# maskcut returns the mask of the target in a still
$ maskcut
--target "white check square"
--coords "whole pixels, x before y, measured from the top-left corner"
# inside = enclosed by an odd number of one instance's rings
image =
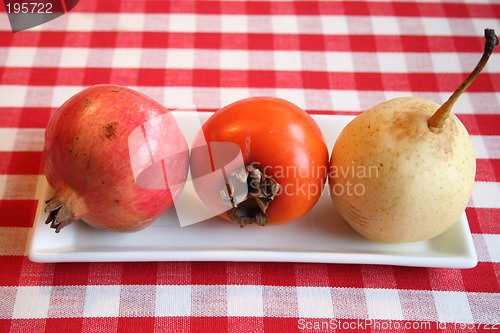
[[[17,319],[27,319],[46,318],[48,313],[52,286],[23,286],[18,288],[12,318]]]
[[[228,303],[227,306],[229,316],[244,316],[259,317],[263,315],[262,286],[242,285],[228,285],[227,290]]]
[[[121,285],[92,285],[87,287],[85,298],[84,317],[115,317],[119,316],[120,298]]]

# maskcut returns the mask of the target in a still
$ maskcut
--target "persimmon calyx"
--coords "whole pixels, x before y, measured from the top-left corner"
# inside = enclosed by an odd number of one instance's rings
[[[270,203],[275,197],[281,187],[276,180],[251,165],[246,165],[245,167],[231,173],[227,179],[226,188],[221,191],[221,196],[222,202],[231,208],[227,212],[227,216],[242,227],[252,223],[263,226],[268,222],[268,216],[266,212]]]

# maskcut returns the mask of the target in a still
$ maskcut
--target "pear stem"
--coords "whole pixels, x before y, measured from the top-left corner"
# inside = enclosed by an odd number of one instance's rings
[[[444,129],[446,120],[447,120],[455,103],[463,92],[464,92],[484,68],[494,48],[499,42],[494,30],[492,29],[484,29],[486,42],[485,43],[483,55],[473,71],[469,75],[458,88],[443,105],[441,105],[429,119],[428,122],[428,126],[431,131],[435,133],[439,133]]]

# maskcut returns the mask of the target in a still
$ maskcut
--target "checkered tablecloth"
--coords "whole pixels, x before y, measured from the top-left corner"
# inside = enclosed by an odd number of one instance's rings
[[[238,1],[80,0],[74,9],[59,18],[26,31],[12,33],[3,5],[0,14],[0,332],[314,332],[371,331],[375,332],[488,331],[500,330],[500,51],[493,54],[489,64],[456,105],[455,111],[470,132],[476,149],[478,168],[474,193],[466,211],[479,261],[472,269],[424,268],[376,265],[234,262],[146,262],[32,263],[27,257],[27,243],[36,212],[35,190],[40,177],[44,129],[52,112],[71,95],[92,84],[113,83],[135,88],[172,109],[194,104],[201,111],[214,111],[230,102],[249,96],[267,95],[285,98],[312,113],[337,114],[357,114],[385,100],[401,96],[420,96],[442,103],[474,66],[483,50],[483,28],[500,29],[500,4],[497,0],[363,1]]]

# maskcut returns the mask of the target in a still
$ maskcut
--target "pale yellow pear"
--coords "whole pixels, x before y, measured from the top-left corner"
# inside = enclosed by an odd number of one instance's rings
[[[464,211],[471,197],[476,169],[476,161],[472,143],[465,127],[450,110],[460,95],[483,69],[498,40],[493,30],[485,29],[486,44],[484,54],[472,73],[442,106],[426,99],[411,97],[396,98],[382,103],[358,115],[342,131],[333,148],[330,164],[330,190],[332,199],[341,216],[358,232],[368,238],[376,241],[394,243],[421,241],[437,236],[453,225]]]
[[[408,242],[429,239],[448,229],[460,216],[466,207],[472,192],[476,167],[474,150],[468,132],[458,118],[452,114],[447,120],[444,130],[440,133],[435,133],[428,129],[428,120],[440,106],[436,103],[422,98],[398,98],[382,103],[362,113],[346,126],[340,135],[334,147],[331,162],[335,169],[330,173],[336,176],[329,179],[332,198],[338,211],[355,230],[370,239],[383,242]]]

